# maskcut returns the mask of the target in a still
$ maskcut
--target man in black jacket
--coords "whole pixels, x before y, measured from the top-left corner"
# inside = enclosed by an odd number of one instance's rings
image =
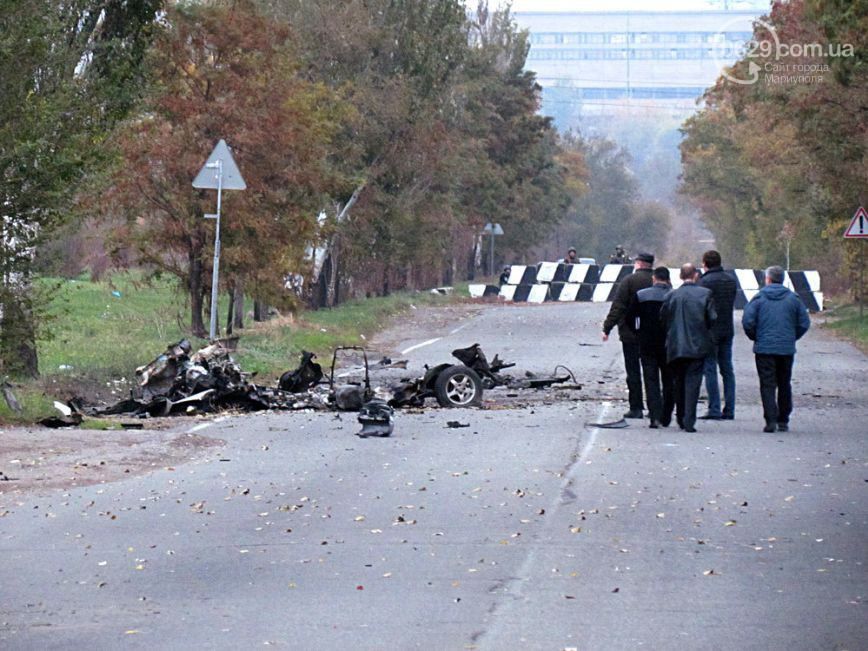
[[[735,396],[736,386],[732,358],[732,349],[734,332],[733,321],[733,312],[737,289],[737,283],[732,274],[723,270],[721,257],[718,251],[710,250],[703,255],[703,275],[699,284],[711,290],[715,308],[718,316],[712,332],[713,340],[713,348],[711,354],[705,359],[704,370],[706,389],[708,396],[708,412],[700,418],[716,420],[730,420],[734,418]],[[722,412],[717,376],[718,367],[723,382],[724,404]]]
[[[640,347],[641,362],[650,422],[650,428],[667,427],[670,423],[675,402],[674,393],[674,377],[666,357],[666,331],[660,320],[660,310],[665,298],[671,290],[669,269],[665,267],[659,267],[653,271],[653,286],[638,291],[628,314],[628,325],[635,325]]]
[[[682,266],[680,276],[683,282],[682,286],[667,295],[660,310],[660,318],[666,328],[667,335],[666,340],[667,360],[675,372],[676,414],[678,425],[687,432],[695,432],[696,410],[703,373],[704,360],[712,348],[711,330],[717,317],[710,290],[696,284],[696,267],[689,263]]]
[[[637,292],[652,286],[652,275],[651,270],[655,257],[649,253],[642,252],[637,255],[634,265],[634,272],[620,283],[616,294],[602,328],[602,340],[606,342],[612,329],[617,325],[622,346],[627,376],[629,411],[624,414],[625,418],[643,419],[642,378],[639,344],[637,334],[626,325],[626,317],[631,303]]]

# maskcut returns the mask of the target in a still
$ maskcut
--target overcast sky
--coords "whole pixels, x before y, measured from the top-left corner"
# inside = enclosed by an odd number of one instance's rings
[[[543,11],[600,11],[623,10],[688,10],[723,9],[724,0],[573,0],[512,0],[512,7],[514,12]],[[768,2],[762,0],[741,2],[734,0],[729,0],[730,7],[740,9],[763,8],[767,6]],[[477,0],[464,0],[469,7],[476,7]],[[489,0],[491,7],[502,3],[497,0]]]

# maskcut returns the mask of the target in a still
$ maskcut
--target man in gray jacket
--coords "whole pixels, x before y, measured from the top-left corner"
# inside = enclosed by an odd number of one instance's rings
[[[772,266],[765,271],[765,285],[744,309],[742,323],[746,335],[755,342],[753,348],[755,355],[765,422],[764,432],[788,431],[792,404],[791,377],[797,341],[810,329],[810,321],[805,306],[795,293],[783,286],[785,274],[781,266]]]
[[[696,284],[697,272],[693,264],[688,263],[681,267],[680,277],[683,282],[682,286],[667,295],[661,307],[660,318],[666,329],[666,341],[667,359],[674,372],[675,380],[676,418],[680,427],[688,432],[695,432],[696,411],[703,374],[704,360],[713,348],[711,330],[717,318],[711,291]]]

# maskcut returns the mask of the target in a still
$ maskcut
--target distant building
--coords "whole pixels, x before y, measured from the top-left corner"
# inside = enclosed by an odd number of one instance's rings
[[[574,104],[597,114],[611,113],[635,103],[637,108],[658,105],[694,109],[696,99],[718,78],[722,65],[728,65],[738,58],[736,50],[752,38],[752,22],[762,14],[759,10],[707,10],[698,11],[530,12],[517,12],[514,17],[519,26],[529,31],[531,47],[526,67],[536,72],[543,94],[544,113],[554,115],[563,114],[557,104]]]

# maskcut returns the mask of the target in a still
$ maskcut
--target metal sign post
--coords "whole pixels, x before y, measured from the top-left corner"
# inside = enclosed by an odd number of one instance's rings
[[[494,240],[495,236],[504,234],[504,231],[499,223],[487,223],[483,229],[483,234],[488,234],[490,238],[490,275],[495,276],[494,265]]]
[[[861,205],[854,215],[849,226],[844,233],[844,238],[849,239],[862,239],[860,254],[859,298],[860,314],[860,322],[864,317],[864,292],[865,286],[864,281],[865,259],[865,240],[868,239],[868,211]]]
[[[222,198],[222,190],[246,190],[246,185],[225,141],[221,139],[215,147],[205,164],[197,175],[193,182],[193,187],[200,189],[217,189],[217,214],[205,214],[205,219],[214,219],[216,223],[213,264],[209,339],[213,341],[217,335],[218,314],[217,309],[218,297],[219,265],[221,246],[220,234]]]

